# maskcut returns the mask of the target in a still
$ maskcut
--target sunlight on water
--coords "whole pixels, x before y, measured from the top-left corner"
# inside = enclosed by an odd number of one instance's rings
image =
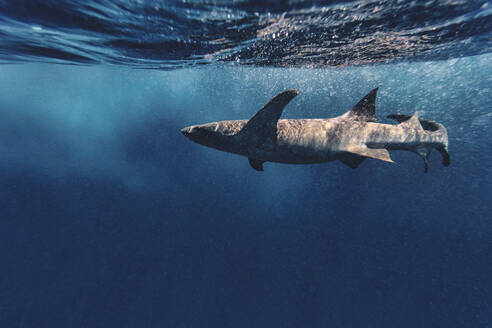
[[[255,1],[152,1],[95,1],[65,0],[54,3],[49,1],[3,0],[0,7],[1,60],[5,62],[29,61],[33,59],[38,61],[79,64],[96,63],[115,64],[135,67],[169,69],[207,64],[228,63],[234,65],[297,67],[339,67],[406,60],[439,60],[488,53],[491,49],[491,11],[489,1],[482,0],[464,1],[338,1],[269,1],[264,3]]]

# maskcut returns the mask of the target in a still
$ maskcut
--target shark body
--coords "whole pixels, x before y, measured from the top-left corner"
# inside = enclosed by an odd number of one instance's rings
[[[388,150],[406,150],[416,153],[423,158],[426,172],[428,171],[428,159],[432,149],[436,149],[441,153],[444,167],[450,165],[450,157],[447,150],[448,144],[447,131],[443,125],[435,122],[418,118],[417,112],[412,116],[394,114],[387,117],[400,122],[395,125],[378,123],[375,114],[376,88],[370,92],[349,111],[341,116],[325,119],[280,119],[283,109],[300,92],[296,90],[284,91],[273,98],[249,120],[230,120],[190,126],[180,130],[183,134],[194,142],[223,151],[247,156],[251,167],[258,171],[263,171],[263,162],[273,162],[289,164],[312,164],[339,160],[352,168],[357,168],[366,158],[370,158],[392,162]]]

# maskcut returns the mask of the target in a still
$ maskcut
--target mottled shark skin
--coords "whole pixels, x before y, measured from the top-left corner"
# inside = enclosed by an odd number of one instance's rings
[[[428,159],[431,151],[435,148],[441,153],[444,167],[450,165],[450,157],[447,150],[448,144],[447,132],[444,126],[435,122],[418,118],[417,112],[412,116],[397,114],[387,116],[399,122],[395,125],[378,123],[375,114],[376,88],[370,92],[349,111],[341,116],[325,119],[280,119],[283,109],[300,92],[296,90],[287,90],[277,95],[249,120],[230,120],[190,126],[180,130],[184,135],[196,143],[223,151],[246,156],[252,168],[258,171],[263,171],[263,162],[272,162],[290,164],[312,164],[339,160],[352,168],[357,168],[367,157],[393,163],[387,150],[404,150],[413,152],[424,158],[425,172],[428,172]]]

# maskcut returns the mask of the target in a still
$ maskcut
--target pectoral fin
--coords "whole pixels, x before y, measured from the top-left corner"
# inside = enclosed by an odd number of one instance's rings
[[[347,149],[348,152],[359,155],[365,157],[372,158],[388,162],[393,162],[390,156],[388,151],[385,149],[378,149],[368,148],[368,147],[364,145],[364,146],[355,147],[351,147]]]
[[[248,156],[248,160],[250,164],[250,165],[254,170],[259,171],[264,171],[263,166],[264,161],[259,160],[249,157]]]

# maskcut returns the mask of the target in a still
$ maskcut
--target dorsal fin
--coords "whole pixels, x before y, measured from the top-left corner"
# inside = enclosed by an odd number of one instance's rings
[[[284,108],[293,98],[299,94],[299,91],[294,89],[282,92],[273,98],[249,120],[242,130],[238,134],[238,135],[247,137],[249,143],[253,143],[256,145],[267,142],[267,141],[276,142],[277,134],[277,123],[281,115]]]
[[[440,128],[439,124],[433,121],[420,118],[419,117],[419,121],[422,126],[424,130],[431,131],[436,131],[440,129]],[[403,123],[411,118],[412,117],[408,115],[398,114],[392,114],[387,116],[387,118],[395,120],[399,122],[399,123]]]
[[[359,121],[373,122],[377,122],[375,111],[375,102],[378,89],[377,87],[371,91],[356,104],[346,115]]]

